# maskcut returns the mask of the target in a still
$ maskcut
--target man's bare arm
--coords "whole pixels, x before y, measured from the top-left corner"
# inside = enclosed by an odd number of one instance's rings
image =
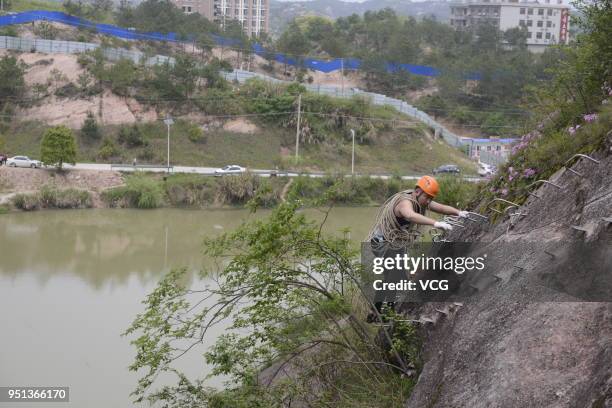
[[[453,215],[458,216],[460,212],[461,211],[451,206],[446,205],[438,203],[434,201],[431,201],[429,205],[430,210],[440,214],[449,215]]]

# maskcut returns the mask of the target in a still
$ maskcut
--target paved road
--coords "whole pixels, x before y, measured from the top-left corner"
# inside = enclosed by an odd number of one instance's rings
[[[120,165],[103,164],[97,163],[78,163],[74,166],[70,165],[63,165],[68,169],[72,168],[76,169],[108,171],[114,170],[123,171],[132,171],[136,170],[143,171],[158,172],[162,173],[168,170],[164,167],[155,167],[137,166],[135,167],[130,164]],[[201,167],[173,166],[170,173],[186,173],[207,175],[212,176],[219,167]],[[265,177],[269,177],[273,170],[259,169],[249,169],[250,172]],[[373,178],[384,179],[388,179],[393,176],[389,174],[371,174],[363,175],[357,174],[357,176],[367,176]],[[463,176],[463,180],[474,182],[484,181],[483,178],[472,176]],[[287,172],[281,171],[279,175],[284,176],[295,177],[300,175],[300,173],[292,172]],[[401,178],[405,180],[416,180],[423,175],[406,175]],[[305,175],[312,177],[323,177],[327,174],[322,172],[316,173],[311,172]],[[348,174],[345,176],[349,177],[352,175]]]

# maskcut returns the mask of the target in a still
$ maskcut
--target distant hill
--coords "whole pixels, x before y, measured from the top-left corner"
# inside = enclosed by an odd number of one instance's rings
[[[270,26],[273,34],[279,34],[285,25],[295,17],[305,15],[316,15],[325,16],[334,19],[355,14],[362,14],[370,10],[380,10],[386,8],[394,9],[399,15],[405,15],[417,17],[433,16],[440,21],[450,21],[450,9],[448,1],[431,1],[415,2],[408,0],[368,0],[361,3],[336,0],[285,1],[271,0],[270,11]]]

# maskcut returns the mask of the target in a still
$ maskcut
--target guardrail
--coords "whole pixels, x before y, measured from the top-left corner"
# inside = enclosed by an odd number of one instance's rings
[[[170,172],[174,172],[174,166],[155,165],[143,164],[111,164],[111,169],[127,169],[131,170],[146,169],[157,169],[164,170]]]

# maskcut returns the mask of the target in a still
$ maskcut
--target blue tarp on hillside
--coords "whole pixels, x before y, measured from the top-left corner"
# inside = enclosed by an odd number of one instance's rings
[[[16,24],[23,24],[43,20],[61,23],[78,27],[83,27],[93,29],[100,33],[124,39],[134,40],[179,41],[176,33],[140,32],[108,24],[97,24],[90,21],[61,12],[52,11],[34,10],[10,15],[0,16],[0,26],[4,26]],[[327,73],[339,70],[359,70],[362,64],[360,60],[351,58],[347,59],[339,59],[325,60],[309,58],[300,59],[279,53],[274,53],[274,60],[280,63],[296,66],[302,66],[309,69]],[[406,71],[414,75],[428,76],[433,77],[438,76],[442,73],[434,67],[389,62],[384,65],[388,72]],[[239,40],[215,35],[210,35],[217,45],[227,47],[237,47],[241,45]],[[264,57],[269,53],[259,44],[253,44],[253,51],[258,55]],[[480,75],[476,73],[470,73],[466,75],[466,79],[479,79]]]

